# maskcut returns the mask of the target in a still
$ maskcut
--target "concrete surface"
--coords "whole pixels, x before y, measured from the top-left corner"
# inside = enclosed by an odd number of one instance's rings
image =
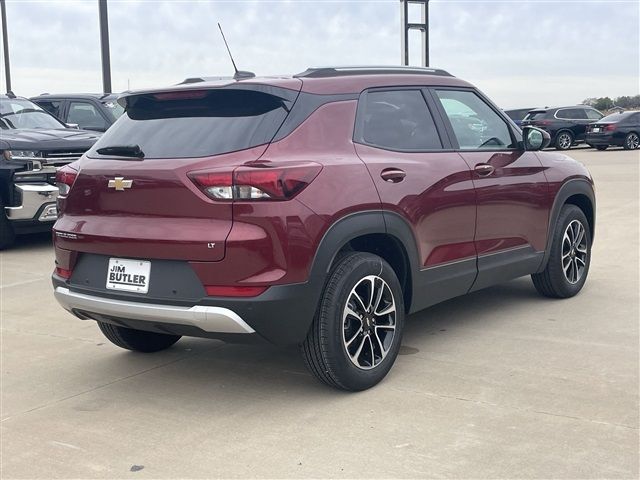
[[[590,277],[583,292],[575,298],[556,302],[537,296],[528,277],[445,303],[410,317],[402,353],[386,380],[372,390],[352,395],[334,391],[316,382],[305,370],[297,350],[231,345],[200,339],[183,339],[169,351],[149,356],[121,351],[102,337],[94,323],[75,320],[55,303],[48,277],[54,263],[47,235],[21,239],[21,244],[1,255],[2,394],[1,429],[1,478],[184,478],[201,477],[499,478],[638,478],[639,169],[640,152],[574,150],[570,154],[587,164],[597,181],[598,227]]]

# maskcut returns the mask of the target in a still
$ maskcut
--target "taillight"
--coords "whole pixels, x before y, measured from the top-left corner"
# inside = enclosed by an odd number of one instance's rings
[[[616,124],[607,124],[605,127],[605,131],[614,131],[616,128]]]
[[[56,185],[59,190],[59,195],[64,197],[68,194],[76,179],[78,174],[76,170],[69,165],[65,165],[57,170],[55,179]]]
[[[296,196],[314,180],[322,169],[321,165],[310,162],[274,167],[269,166],[253,167],[240,166],[231,172],[217,170],[189,172],[189,176],[192,180],[206,195],[215,200],[231,200],[242,201],[265,200],[288,200]]]

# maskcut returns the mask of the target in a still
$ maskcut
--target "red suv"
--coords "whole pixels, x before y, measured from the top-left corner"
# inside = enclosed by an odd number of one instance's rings
[[[126,349],[152,353],[170,347],[183,335],[238,341],[266,340],[276,344],[299,344],[310,371],[326,384],[351,391],[372,387],[388,373],[400,349],[405,316],[441,301],[528,274],[539,292],[548,297],[571,297],[580,291],[587,277],[595,223],[594,185],[586,168],[562,154],[539,152],[550,141],[547,133],[530,126],[521,131],[474,86],[434,68],[317,68],[289,77],[224,80],[193,79],[169,88],[126,93],[118,100],[127,111],[81,159],[58,172],[60,218],[54,228],[56,263],[53,281],[56,299],[77,318],[95,320],[109,341]]]

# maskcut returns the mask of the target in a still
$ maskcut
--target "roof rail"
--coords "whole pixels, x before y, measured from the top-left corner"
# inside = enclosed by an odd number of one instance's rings
[[[343,67],[313,67],[293,76],[297,78],[321,78],[342,76],[363,75],[394,74],[406,74],[429,75],[446,76],[453,77],[450,73],[444,70],[440,69],[424,67],[396,66],[347,66]]]

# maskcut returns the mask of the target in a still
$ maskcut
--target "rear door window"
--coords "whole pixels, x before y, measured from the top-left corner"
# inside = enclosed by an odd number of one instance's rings
[[[77,124],[80,128],[101,131],[105,131],[108,125],[105,119],[94,105],[88,102],[71,101],[70,103],[67,118],[67,123],[72,124]]]
[[[442,144],[435,123],[421,91],[417,90],[398,90],[394,91],[374,91],[366,92],[359,101],[356,137],[357,142],[385,149],[400,151],[421,151],[442,149]]]
[[[147,159],[205,157],[251,148],[270,142],[285,119],[289,108],[286,101],[278,96],[259,91],[236,89],[213,89],[209,90],[158,93],[129,97],[126,110],[93,147],[89,152],[90,156],[100,156],[95,151],[105,147],[129,145],[138,145]]]

